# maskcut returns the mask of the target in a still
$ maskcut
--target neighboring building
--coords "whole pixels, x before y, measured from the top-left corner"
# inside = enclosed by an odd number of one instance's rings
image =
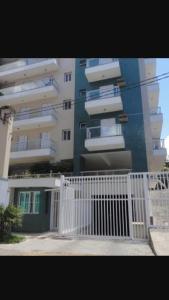
[[[3,106],[5,107],[0,107],[0,205],[2,205],[6,206],[9,202],[9,198],[8,179],[9,159],[10,157],[11,139],[13,127],[13,116],[12,109],[7,106]]]
[[[16,111],[16,115],[14,123],[10,163],[10,175],[14,176],[32,173],[48,173],[52,169],[54,173],[74,172],[74,175],[111,174],[144,171],[152,171],[161,170],[166,154],[163,143],[160,139],[162,124],[162,113],[158,107],[159,97],[159,87],[158,83],[135,88],[131,85],[156,75],[156,64],[155,59],[132,59],[98,58],[85,59],[43,58],[33,59],[2,59],[0,69],[0,80],[1,86],[0,106],[5,104],[12,105]],[[11,200],[23,208],[25,213],[23,231],[43,231],[48,230],[50,226],[51,196],[50,189],[59,187],[59,182],[52,178],[20,179],[10,179]]]
[[[10,163],[10,170],[9,175],[19,175],[32,173],[48,173],[52,165],[54,172],[63,171],[73,171],[73,152],[74,130],[74,108],[71,102],[74,98],[75,72],[75,60],[71,58],[64,59],[60,58],[53,58],[9,59],[1,59],[0,74],[1,91],[0,102],[0,106],[5,105],[9,105],[13,106],[16,112],[13,129]],[[50,200],[48,194],[45,190],[56,185],[53,183],[45,184],[35,180],[33,184],[23,184],[22,180],[18,180],[16,185],[10,185],[11,191],[11,200],[23,207],[25,213],[23,230],[34,231],[43,231],[49,229]],[[60,109],[56,109],[57,104]]]
[[[169,162],[169,136],[167,136],[167,138],[165,140],[165,147],[167,150],[167,156],[166,161]]]

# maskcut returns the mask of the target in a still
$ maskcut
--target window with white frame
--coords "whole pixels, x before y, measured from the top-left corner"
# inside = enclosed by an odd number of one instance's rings
[[[31,192],[29,191],[19,192],[19,200],[18,205],[21,209],[24,215],[25,214],[39,214],[40,212],[40,199],[41,195],[40,191],[35,191]]]
[[[63,103],[63,110],[67,110],[71,109],[71,100],[64,100]]]
[[[71,130],[67,129],[66,130],[62,130],[62,139],[63,141],[67,141],[71,139]]]
[[[72,78],[72,72],[68,72],[64,73],[64,82],[70,82]]]

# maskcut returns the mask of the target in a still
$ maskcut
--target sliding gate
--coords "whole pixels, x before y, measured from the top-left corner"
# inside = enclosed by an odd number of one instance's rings
[[[143,174],[137,175],[127,174],[129,175],[95,176],[66,177],[61,176],[60,202],[59,211],[59,233],[64,236],[81,237],[106,238],[110,238],[129,239],[133,238],[138,239],[147,239],[147,227],[146,222],[147,218],[145,201],[146,195],[144,191],[144,187],[145,183]]]

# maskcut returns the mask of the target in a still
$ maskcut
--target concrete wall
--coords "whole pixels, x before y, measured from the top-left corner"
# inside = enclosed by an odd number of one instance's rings
[[[0,177],[5,178],[9,177],[8,176],[9,161],[10,155],[11,140],[12,132],[13,121],[12,119],[8,122],[4,124],[3,123],[0,119]],[[2,112],[2,114],[6,111],[5,108]]]
[[[50,192],[45,192],[45,189],[40,187],[35,187],[37,188],[21,188],[15,189],[15,193],[14,202],[16,206],[18,203],[19,192],[24,191],[40,191],[41,193],[40,206],[40,213],[38,214],[24,214],[23,216],[23,220],[22,227],[17,229],[19,230],[17,231],[28,232],[44,232],[49,230],[50,228],[50,211],[51,199]]]
[[[0,205],[2,205],[7,206],[9,202],[9,196],[8,185],[8,181],[9,180],[0,178]]]

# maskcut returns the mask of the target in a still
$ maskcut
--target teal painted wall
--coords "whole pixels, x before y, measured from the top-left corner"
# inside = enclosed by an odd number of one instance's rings
[[[142,113],[143,111],[142,106],[141,91],[140,87],[136,87],[138,88],[127,90],[121,89],[121,93],[123,105],[123,111],[128,114],[128,123],[122,124],[122,128],[125,141],[126,148],[123,150],[131,150],[132,154],[132,167],[133,171],[147,171],[147,162],[145,141],[143,117]],[[86,134],[86,129],[80,129],[79,124],[81,122],[87,123],[87,127],[93,126],[97,126],[100,124],[100,120],[104,118],[117,118],[121,112],[108,113],[97,115],[89,116],[85,110],[85,97],[80,98],[79,91],[82,89],[90,90],[99,88],[101,86],[110,84],[114,84],[115,79],[112,79],[94,82],[95,83],[88,83],[85,74],[85,66],[80,66],[80,57],[76,61],[75,88],[75,97],[76,101],[75,110],[75,127],[74,152],[74,172],[76,175],[79,174],[80,170],[83,170],[83,159],[79,156],[83,153],[89,153],[84,147],[84,142]],[[138,59],[133,59],[119,59],[120,63],[121,70],[122,76],[127,85],[131,84],[131,83],[140,81]],[[135,115],[129,115],[131,114],[137,114]],[[118,119],[116,122],[118,123]]]
[[[40,191],[41,193],[40,210],[40,214],[24,214],[23,217],[22,227],[18,229],[18,231],[25,232],[44,232],[49,230],[50,228],[50,209],[51,201],[50,192],[45,192],[45,190],[44,188],[40,188],[36,187],[38,188],[32,188],[26,189],[28,188],[23,188],[15,189],[14,202],[16,206],[18,202],[18,196],[19,192],[24,191]]]

